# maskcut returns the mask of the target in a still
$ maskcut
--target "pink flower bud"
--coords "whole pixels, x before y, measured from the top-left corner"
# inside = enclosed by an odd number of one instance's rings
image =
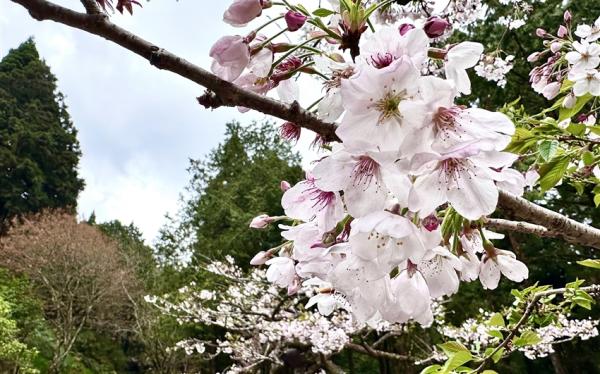
[[[555,53],[561,50],[562,46],[562,43],[558,42],[553,42],[550,47],[550,50],[554,53]]]
[[[572,18],[572,17],[571,13],[567,10],[564,12],[563,19],[564,17],[564,22],[568,24],[571,22]]]
[[[425,32],[429,38],[436,38],[442,36],[449,27],[450,29],[450,23],[446,20],[436,16],[428,18],[423,27]]]
[[[573,93],[569,93],[564,99],[562,105],[565,108],[570,109],[574,107],[576,103],[577,99]]]
[[[248,45],[243,37],[238,35],[234,36],[225,36],[219,39],[212,47],[209,54],[215,60],[210,69],[219,77],[228,81],[233,81],[239,77],[243,71],[248,66],[250,59],[250,53]]]
[[[289,182],[285,181],[281,181],[280,184],[280,189],[284,192],[290,189],[291,188],[291,184]]]
[[[409,31],[415,28],[416,27],[412,24],[408,23],[404,23],[399,26],[399,32],[401,36],[403,36]]]
[[[235,27],[242,27],[261,15],[263,7],[260,0],[235,0],[225,12],[223,16],[223,21]]]
[[[544,37],[547,33],[544,29],[540,28],[537,28],[536,31],[536,35],[539,37]]]
[[[307,19],[307,17],[301,13],[299,12],[291,11],[291,10],[286,13],[284,17],[289,31],[296,31],[300,29],[305,23]]]
[[[296,276],[291,284],[289,285],[288,286],[287,293],[288,291],[288,296],[291,296],[295,294],[299,291],[301,287],[301,283],[299,278]]]
[[[439,219],[434,215],[432,214],[423,219],[422,221],[423,227],[429,231],[431,231],[430,232],[435,230],[439,227],[440,223]]]
[[[568,34],[568,30],[567,29],[564,25],[560,25],[557,32],[558,37],[563,38]]]
[[[527,61],[530,62],[534,62],[538,60],[541,54],[539,53],[541,52],[534,52],[527,57]]]
[[[265,214],[256,217],[252,220],[249,226],[250,228],[259,229],[263,229],[267,227],[272,221],[271,217]]]
[[[255,255],[250,261],[250,265],[257,266],[265,264],[270,258],[271,256],[268,252],[262,251],[261,251]]]
[[[550,100],[554,99],[558,94],[560,90],[561,84],[558,82],[554,82],[545,86],[543,90],[542,91],[543,96],[547,99]]]

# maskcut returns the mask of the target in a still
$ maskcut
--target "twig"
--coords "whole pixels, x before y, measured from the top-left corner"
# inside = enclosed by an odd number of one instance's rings
[[[563,294],[570,289],[564,288],[555,289],[539,292],[535,294],[527,305],[523,314],[517,323],[510,331],[507,337],[488,355],[486,357],[477,369],[473,370],[476,374],[482,371],[487,363],[502,349],[506,347],[511,342],[513,337],[517,334],[519,330],[527,321],[539,300],[543,297],[552,295]],[[578,289],[582,291],[593,294],[600,293],[600,285],[592,285]]]

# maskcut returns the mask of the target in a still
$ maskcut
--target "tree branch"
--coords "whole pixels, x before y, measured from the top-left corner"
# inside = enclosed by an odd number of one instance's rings
[[[523,314],[515,326],[510,331],[506,338],[487,356],[475,370],[476,373],[482,372],[486,365],[502,348],[506,348],[511,342],[513,337],[517,334],[520,329],[527,321],[529,317],[533,312],[536,305],[542,297],[554,295],[563,294],[569,290],[566,288],[562,288],[558,289],[553,289],[536,293],[528,303]],[[579,289],[590,294],[596,294],[600,293],[600,285],[590,285],[592,286],[583,287]]]
[[[335,125],[323,122],[309,112],[301,108],[297,101],[290,105],[265,97],[241,88],[230,82],[223,80],[211,73],[171,53],[112,23],[105,14],[90,14],[80,13],[44,0],[11,0],[27,9],[33,18],[39,20],[51,20],[100,36],[121,46],[137,54],[147,60],[157,68],[170,71],[194,82],[213,92],[203,96],[211,99],[201,102],[207,107],[214,108],[220,106],[242,106],[289,121],[319,134],[327,141],[336,141]]]
[[[517,231],[539,235],[560,238],[571,243],[600,249],[600,230],[591,226],[576,221],[556,212],[540,206],[520,197],[515,196],[505,191],[501,190],[500,191],[498,204],[506,211],[511,213],[516,217],[536,223],[536,225],[525,223],[519,223],[516,225],[510,225]],[[511,221],[500,222],[500,224],[505,223]]]
[[[44,0],[10,0],[27,8],[32,17],[38,20],[51,20],[100,36],[121,46],[141,56],[157,68],[167,70],[190,80],[210,90],[198,100],[207,108],[215,108],[221,106],[243,106],[296,124],[317,133],[326,141],[340,141],[335,133],[336,125],[329,123],[325,123],[309,112],[301,108],[297,102],[290,105],[265,97],[239,87],[230,82],[221,79],[209,72],[165,50],[110,22],[106,14],[90,14],[80,13]],[[600,230],[572,220],[564,216],[506,192],[500,190],[499,206],[520,218],[540,225],[552,232],[560,233],[559,237],[569,242],[600,249]],[[543,230],[535,229],[536,233],[544,233]]]
[[[411,357],[388,352],[374,349],[366,345],[365,346],[353,343],[346,343],[345,348],[373,357],[378,358],[384,358],[393,360],[402,361],[411,360]]]

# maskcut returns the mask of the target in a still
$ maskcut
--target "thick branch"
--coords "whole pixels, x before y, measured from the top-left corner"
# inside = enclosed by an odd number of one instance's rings
[[[533,203],[504,191],[500,190],[499,203],[503,210],[510,212],[516,217],[535,223],[537,225],[525,224],[519,227],[524,230],[533,230],[528,233],[534,233],[537,235],[561,238],[568,242],[600,249],[600,230],[591,226],[577,222],[563,215]],[[544,227],[546,231],[541,230]]]
[[[300,107],[296,102],[290,105],[265,97],[239,87],[230,82],[221,79],[209,72],[161,48],[110,22],[105,14],[90,14],[80,13],[44,0],[11,0],[26,8],[32,17],[38,20],[52,20],[100,36],[121,46],[145,58],[153,65],[160,69],[167,70],[186,78],[212,91],[214,95],[210,94],[210,103],[204,101],[206,107],[229,106],[243,106],[291,122],[320,134],[327,141],[334,141],[338,139],[335,133],[335,126],[321,121],[315,116]]]
[[[339,140],[335,133],[335,125],[323,122],[313,115],[300,107],[296,101],[290,105],[253,93],[221,79],[207,71],[111,23],[105,14],[88,14],[76,12],[44,0],[11,0],[26,8],[32,17],[38,20],[51,20],[98,35],[123,47],[141,56],[158,68],[170,71],[211,90],[198,100],[204,105],[211,108],[222,106],[243,106],[294,123],[318,133],[325,141],[335,141]],[[571,243],[600,248],[600,230],[575,221],[523,199],[500,190],[499,206],[503,209],[512,212],[515,216],[542,226],[552,232],[560,233],[559,237]]]
[[[503,219],[494,219],[490,218],[485,221],[485,226],[490,229],[498,230],[503,231],[510,231],[523,233],[527,234],[531,234],[542,237],[559,237],[562,233],[554,232],[549,230],[545,227],[538,225],[532,224],[528,222],[518,221],[514,221]]]

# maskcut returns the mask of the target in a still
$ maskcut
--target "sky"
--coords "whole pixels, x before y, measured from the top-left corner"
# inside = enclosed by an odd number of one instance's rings
[[[243,115],[233,108],[220,108],[211,112],[198,105],[195,98],[204,91],[201,87],[174,74],[156,69],[142,58],[99,37],[49,21],[39,22],[32,19],[22,7],[8,0],[0,0],[0,58],[29,37],[34,36],[40,53],[58,79],[59,90],[66,95],[66,102],[75,125],[83,154],[80,164],[80,176],[85,179],[86,186],[78,201],[79,216],[85,218],[95,211],[98,222],[117,219],[127,224],[132,222],[140,228],[149,244],[154,240],[159,229],[165,222],[164,213],[176,213],[180,197],[189,179],[186,171],[188,160],[201,158],[223,140],[226,123],[234,119],[244,123],[266,119],[263,114],[252,112]],[[110,17],[113,22],[162,47],[204,68],[210,67],[209,48],[221,35],[241,33],[223,23],[220,17],[230,1],[182,0],[154,0],[143,4],[143,9],[136,8],[134,16],[114,14]],[[59,4],[75,10],[83,9],[78,0],[54,0]],[[309,139],[299,142],[298,150],[305,150]]]

